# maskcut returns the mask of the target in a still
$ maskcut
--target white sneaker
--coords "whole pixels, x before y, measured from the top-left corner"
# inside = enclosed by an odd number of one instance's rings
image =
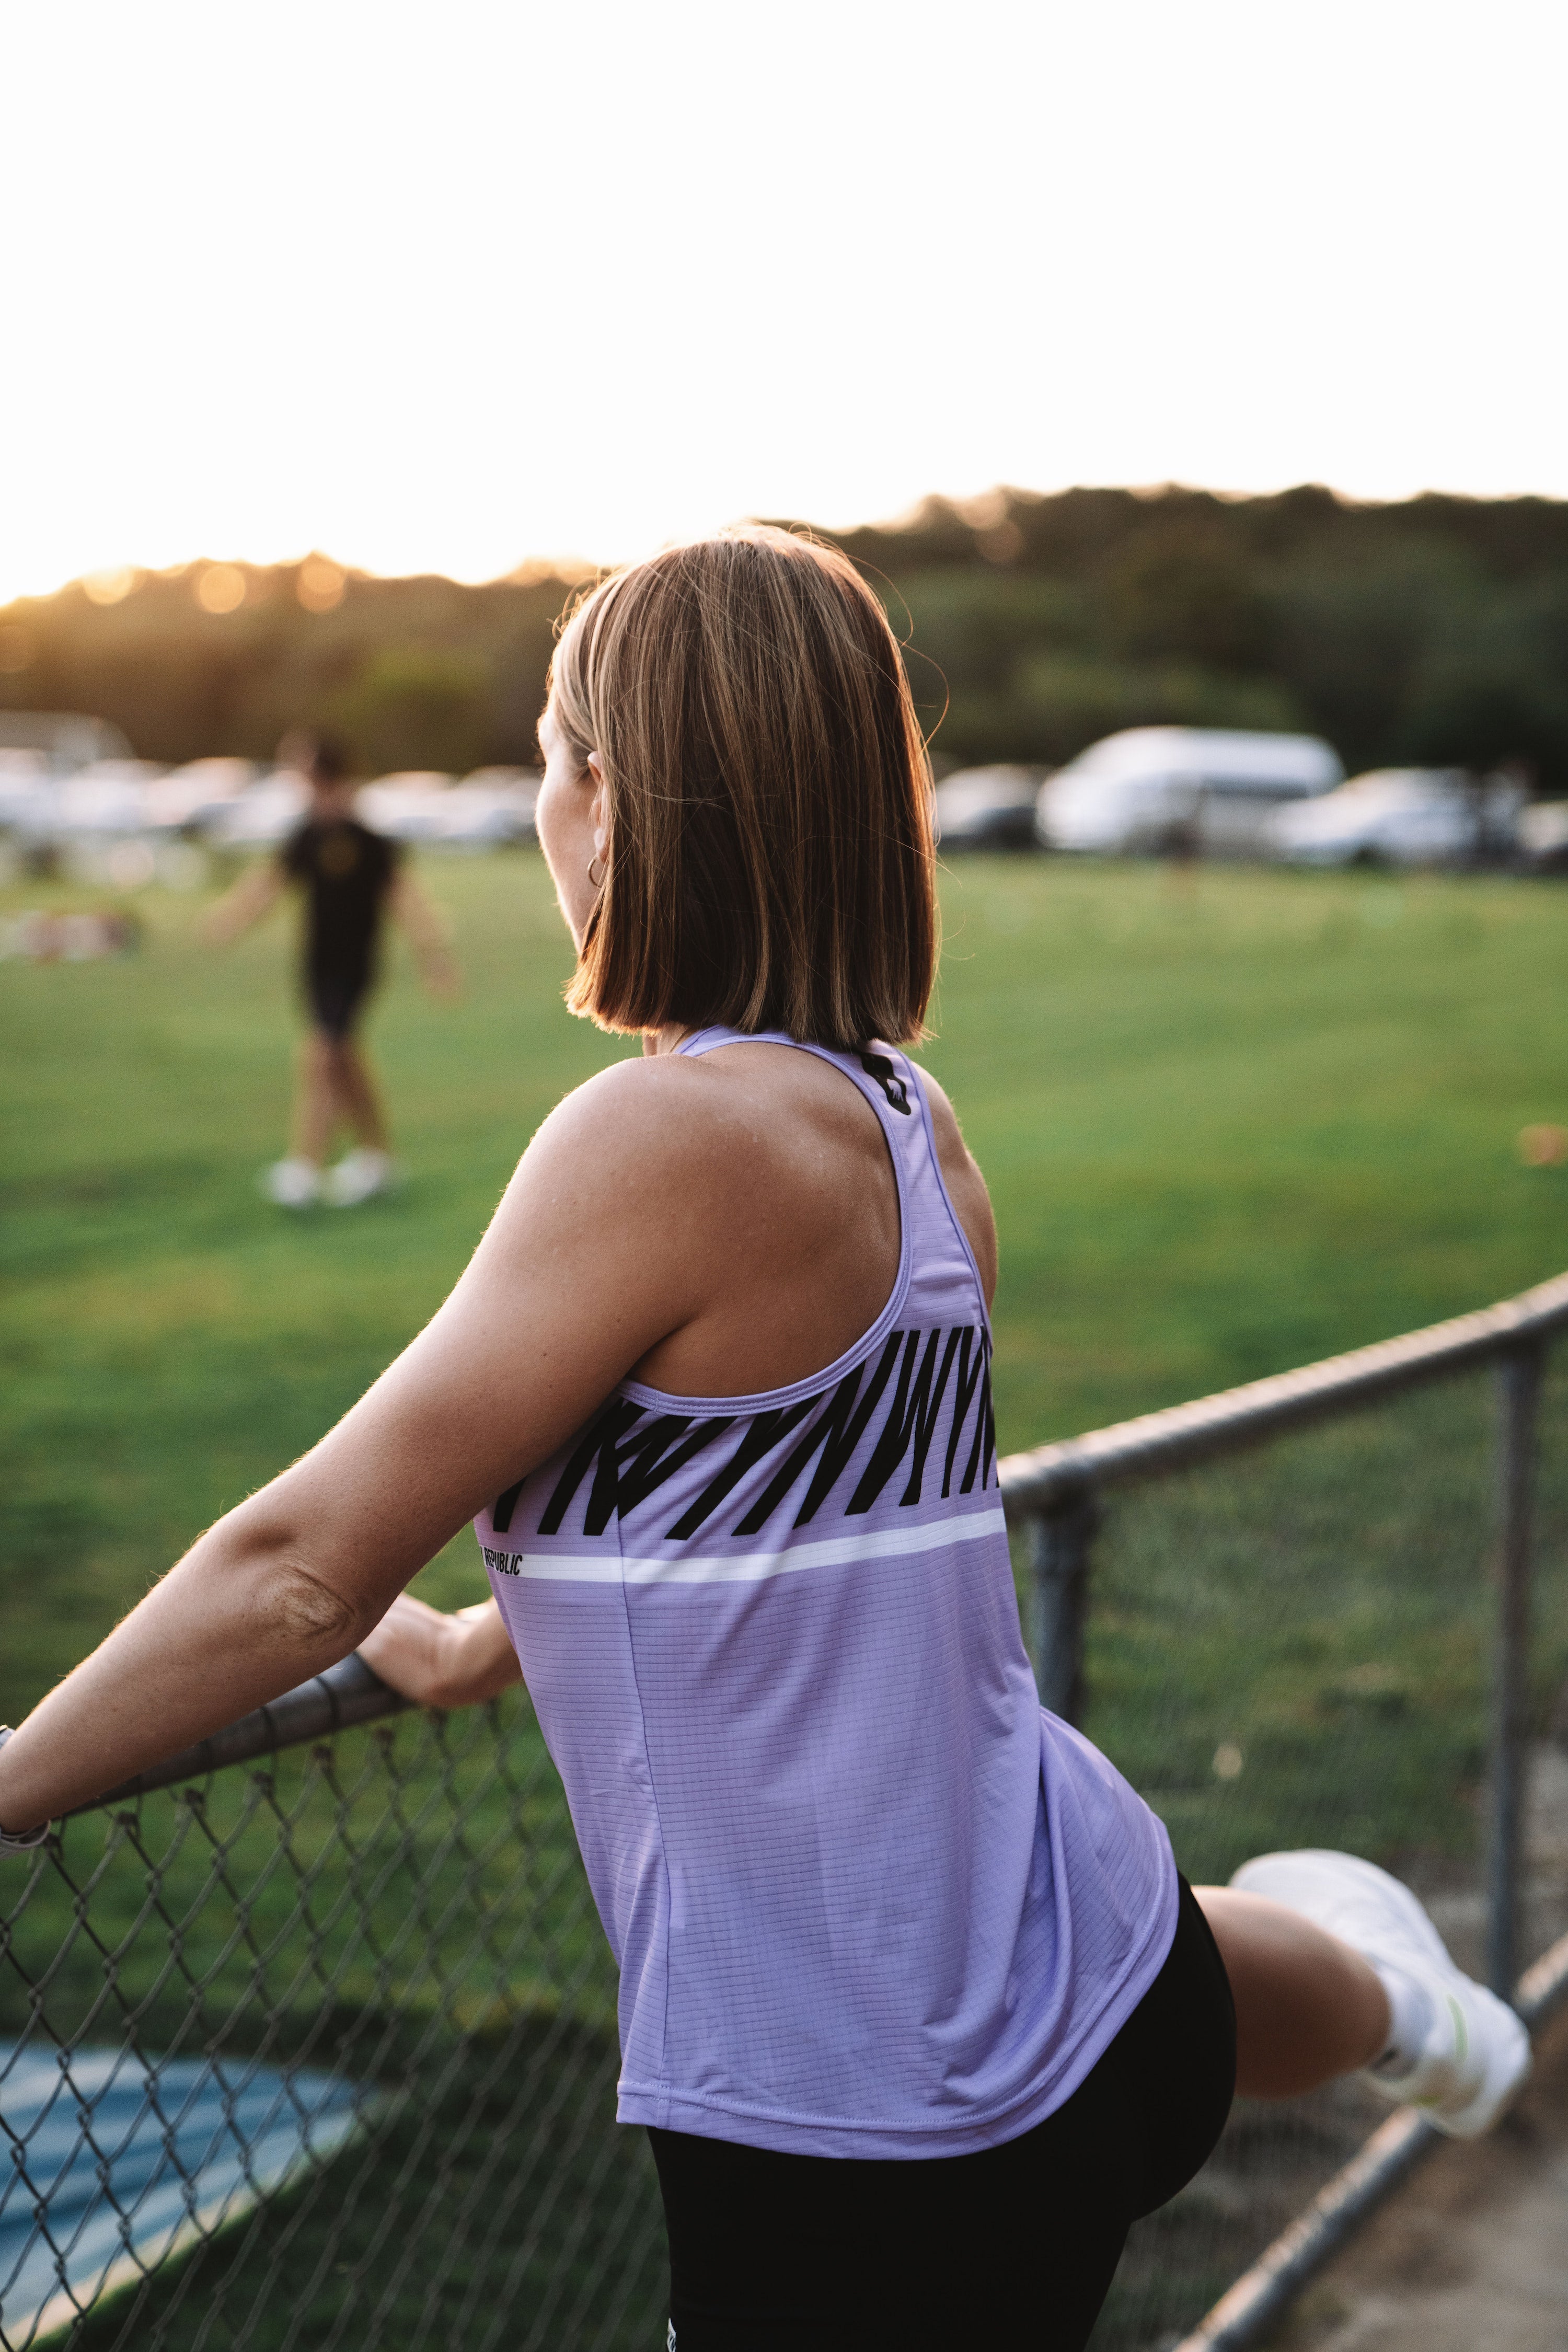
[[[321,1172],[316,1165],[301,1158],[288,1157],[268,1168],[259,1180],[261,1188],[266,1196],[277,1204],[294,1209],[306,1208],[318,1199],[321,1187]]]
[[[342,1207],[357,1205],[387,1189],[393,1179],[394,1164],[390,1156],[384,1151],[363,1148],[350,1151],[326,1176],[323,1186],[325,1196],[332,1205]]]
[[[1363,1858],[1324,1849],[1264,1854],[1241,1865],[1230,1885],[1295,1910],[1357,1951],[1386,1979],[1389,1974],[1415,1990],[1412,2002],[1392,2001],[1396,2016],[1403,2006],[1420,2020],[1363,2077],[1395,2103],[1421,2106],[1442,2131],[1458,2137],[1476,2137],[1491,2126],[1531,2070],[1531,2056],[1527,2029],[1508,2004],[1458,1969],[1424,1907],[1408,1887]]]

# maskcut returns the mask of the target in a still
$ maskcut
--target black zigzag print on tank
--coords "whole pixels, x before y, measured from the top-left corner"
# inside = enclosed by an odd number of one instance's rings
[[[647,1420],[643,1408],[618,1399],[585,1433],[563,1472],[539,1524],[540,1534],[555,1534],[591,1463],[594,1476],[584,1517],[584,1534],[602,1535],[613,1512],[623,1517],[733,1424],[731,1417],[694,1423],[690,1417],[662,1414]]]
[[[889,1398],[869,1458],[842,1508],[847,1516],[867,1513],[908,1461],[900,1506],[919,1504],[946,1404],[948,1408],[940,1495],[965,1494],[989,1486],[995,1444],[989,1369],[990,1339],[981,1326],[892,1332],[875,1362],[859,1365],[825,1396],[748,1416],[703,1420],[647,1411],[624,1399],[614,1400],[584,1432],[560,1475],[539,1522],[539,1534],[556,1535],[584,1481],[591,1476],[583,1532],[601,1536],[614,1515],[625,1517],[704,1449],[738,1426],[739,1441],[689,1508],[665,1531],[665,1540],[686,1540],[704,1528],[749,1473],[774,1459],[777,1465],[754,1504],[728,1532],[732,1538],[752,1538],[764,1528],[809,1469],[811,1474],[792,1524],[810,1524],[842,1479],[885,1398]],[[491,1517],[497,1533],[508,1531],[524,1481],[498,1497]]]

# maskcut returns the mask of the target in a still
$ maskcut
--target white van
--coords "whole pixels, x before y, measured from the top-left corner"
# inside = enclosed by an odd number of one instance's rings
[[[1039,839],[1049,848],[1108,854],[1186,850],[1194,854],[1242,856],[1267,853],[1270,823],[1281,804],[1325,793],[1343,782],[1343,766],[1327,741],[1306,735],[1171,726],[1124,730],[1092,745],[1047,781],[1038,794],[1036,823]]]

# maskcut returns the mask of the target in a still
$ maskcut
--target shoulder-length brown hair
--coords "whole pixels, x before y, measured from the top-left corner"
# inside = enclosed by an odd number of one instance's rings
[[[568,622],[551,667],[554,719],[581,761],[598,753],[610,812],[605,879],[567,994],[568,1005],[608,1030],[630,1033],[672,1024],[779,1031],[842,1049],[920,1039],[938,952],[929,770],[898,646],[879,602],[844,555],[813,540],[757,525],[671,549],[613,575],[587,595]]]

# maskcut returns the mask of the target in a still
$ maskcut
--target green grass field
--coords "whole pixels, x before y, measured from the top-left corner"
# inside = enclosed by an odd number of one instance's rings
[[[1568,1265],[1568,1171],[1521,1168],[1513,1146],[1521,1124],[1568,1115],[1568,908],[1556,889],[1507,882],[1204,871],[1186,890],[1158,868],[980,858],[954,864],[944,887],[947,944],[929,1064],[951,1091],[993,1187],[1002,1237],[996,1401],[1005,1451],[1173,1401],[1484,1303]],[[468,994],[456,1009],[427,1003],[398,957],[373,1026],[412,1181],[399,1197],[357,1213],[289,1220],[257,1197],[254,1172],[280,1148],[292,1017],[289,934],[280,920],[226,957],[199,944],[195,898],[144,895],[145,949],[124,961],[0,969],[5,1094],[0,1350],[5,1365],[1,1709],[14,1716],[219,1511],[306,1446],[421,1324],[460,1268],[532,1127],[565,1089],[626,1047],[567,1017],[558,998],[570,959],[540,861],[531,856],[427,866],[461,948]],[[471,1548],[462,1538],[430,1575],[437,1598],[477,1590]],[[4,909],[72,897],[37,886],[5,893]]]

